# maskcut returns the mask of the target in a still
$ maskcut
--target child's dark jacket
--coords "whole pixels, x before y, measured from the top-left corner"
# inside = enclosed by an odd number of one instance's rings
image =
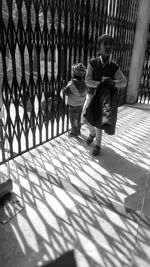
[[[85,112],[84,116],[89,123],[95,127],[102,129],[104,129],[106,133],[110,135],[114,135],[115,133],[116,124],[117,118],[117,110],[118,112],[117,103],[117,91],[115,87],[104,82],[101,82],[98,87],[97,86],[96,92]]]

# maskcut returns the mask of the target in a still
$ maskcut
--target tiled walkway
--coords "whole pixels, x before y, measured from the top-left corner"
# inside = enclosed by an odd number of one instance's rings
[[[23,201],[25,208],[5,225],[0,224],[0,267],[36,267],[53,260],[73,248],[77,267],[150,267],[150,179],[149,175],[150,157],[150,109],[141,109],[134,107],[124,106],[119,109],[117,128],[115,136],[104,135],[102,145],[102,154],[96,158],[91,155],[92,145],[86,146],[86,140],[88,133],[85,125],[82,129],[82,134],[80,138],[76,139],[69,138],[66,134],[27,153],[9,162],[10,174],[13,181],[13,190]],[[6,174],[5,166],[0,166],[1,173]]]

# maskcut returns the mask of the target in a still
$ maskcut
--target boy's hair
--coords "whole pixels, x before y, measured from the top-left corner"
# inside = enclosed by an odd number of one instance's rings
[[[86,66],[85,68],[84,64],[80,63],[76,63],[78,64],[73,64],[72,67],[72,73],[74,78],[80,79],[80,80],[84,78],[86,73]]]
[[[98,46],[100,46],[101,42],[105,40],[110,40],[108,41],[112,42],[112,45],[114,43],[114,39],[113,39],[112,35],[108,34],[102,34],[102,35],[98,37]]]

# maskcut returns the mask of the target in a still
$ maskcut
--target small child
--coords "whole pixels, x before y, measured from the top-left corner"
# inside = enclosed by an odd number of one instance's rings
[[[85,82],[86,67],[81,63],[77,63],[79,64],[74,64],[72,67],[72,79],[68,82],[67,86],[63,89],[63,92],[66,96],[67,94],[67,100],[69,107],[69,112],[71,127],[71,131],[68,133],[70,137],[76,137],[80,134],[81,124],[81,115],[83,106],[85,101],[87,89]]]

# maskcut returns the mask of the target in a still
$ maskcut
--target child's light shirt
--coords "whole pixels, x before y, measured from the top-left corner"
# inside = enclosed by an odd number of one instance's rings
[[[63,91],[66,96],[67,94],[68,101],[68,105],[73,106],[83,106],[83,105],[85,101],[87,91],[87,87],[84,80],[78,80],[74,78],[73,79],[69,81],[67,85]]]

